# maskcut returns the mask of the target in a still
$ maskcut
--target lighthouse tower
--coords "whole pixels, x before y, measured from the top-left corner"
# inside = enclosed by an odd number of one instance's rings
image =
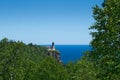
[[[54,42],[52,42],[52,46],[48,48],[48,56],[50,56],[57,60],[59,62],[61,62],[60,57],[60,52],[57,50],[55,48]]]
[[[54,42],[52,42],[52,50],[55,50]]]

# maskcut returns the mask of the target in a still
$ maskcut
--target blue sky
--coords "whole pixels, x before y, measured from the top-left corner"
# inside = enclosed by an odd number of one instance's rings
[[[0,0],[0,39],[6,37],[13,40],[20,40],[26,43],[42,44],[51,44],[52,40],[53,42],[54,40],[55,44],[89,44],[92,38],[91,39],[91,35],[89,35],[90,31],[88,29],[94,22],[94,20],[92,16],[92,6],[93,8],[96,4],[100,6],[103,1],[104,0]]]

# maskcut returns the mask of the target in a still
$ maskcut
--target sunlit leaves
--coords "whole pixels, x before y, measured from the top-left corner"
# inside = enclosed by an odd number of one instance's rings
[[[118,72],[120,68],[114,68],[119,65],[120,65],[120,27],[119,23],[120,17],[120,0],[105,0],[103,4],[103,6],[102,8],[97,6],[93,8],[95,9],[93,10],[94,18],[96,21],[94,25],[89,28],[93,30],[96,31],[91,33],[91,34],[93,38],[93,40],[91,42],[92,48],[93,46],[93,50],[89,55],[88,53],[90,61],[93,61],[94,63],[98,68],[99,72],[98,76],[103,76],[99,78],[101,78],[101,80],[118,80],[119,77],[120,79]],[[100,69],[102,70],[99,70]]]

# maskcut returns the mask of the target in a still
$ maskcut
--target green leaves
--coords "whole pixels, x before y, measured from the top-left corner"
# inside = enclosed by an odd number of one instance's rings
[[[68,80],[97,80],[96,71],[95,67],[94,67],[93,63],[90,62],[85,59],[83,59],[79,61],[73,64],[73,63],[66,64],[68,65],[66,66],[69,73],[69,77]]]
[[[50,57],[48,57],[44,59],[40,64],[39,68],[38,69],[38,73],[40,74],[36,74],[39,76],[40,80],[67,80],[68,76],[67,71],[62,64]]]
[[[120,27],[119,23],[120,17],[120,0],[105,0],[103,4],[103,6],[102,8],[98,7],[99,6],[94,7],[93,14],[94,14],[94,18],[96,21],[94,25],[89,28],[93,30],[96,31],[91,33],[91,34],[93,38],[93,40],[91,42],[92,48],[93,46],[93,51],[88,54],[87,55],[88,58],[91,62],[92,60],[95,66],[96,64],[96,68],[98,68],[98,70],[99,70],[97,75],[98,75],[101,80],[118,80],[119,77],[120,79],[118,72],[120,68],[114,68],[119,65],[120,65],[120,58],[119,60],[120,56],[119,57],[120,53],[120,49],[119,45],[120,41],[119,38],[120,40]],[[115,76],[112,76],[113,75]]]
[[[47,49],[44,47],[39,46],[31,44],[29,44],[27,45],[19,41],[18,42],[12,41],[10,41],[6,38],[0,41],[0,80],[67,80],[68,76],[68,74],[66,68],[62,65],[64,64],[60,63],[47,55]]]
[[[6,38],[4,38],[4,39],[0,41],[0,78],[6,80],[24,80],[24,79],[27,80],[32,79],[35,74],[35,71],[37,71],[37,66],[35,65],[39,65],[37,64],[41,62],[40,61],[44,58],[46,53],[47,53],[45,48],[40,47],[40,46],[35,45],[29,46],[31,45],[27,45],[19,41],[18,42],[12,41],[10,41]],[[27,79],[26,78],[26,76],[28,76]]]

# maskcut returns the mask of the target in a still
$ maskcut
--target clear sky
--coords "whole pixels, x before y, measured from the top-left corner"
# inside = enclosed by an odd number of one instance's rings
[[[42,44],[51,44],[52,40],[53,42],[54,40],[55,44],[89,44],[89,43],[92,39],[90,34],[89,36],[90,31],[88,29],[94,22],[94,20],[92,16],[92,6],[93,8],[96,4],[100,6],[103,1],[104,0],[0,0],[0,39],[6,37],[9,39],[16,40],[20,40],[26,43]]]

